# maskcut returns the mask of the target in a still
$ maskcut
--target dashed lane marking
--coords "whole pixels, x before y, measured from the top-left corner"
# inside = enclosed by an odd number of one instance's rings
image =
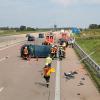
[[[0,49],[0,51],[4,50],[11,47],[15,46],[21,43],[25,42],[25,39],[24,41],[20,41],[13,44],[11,44],[5,45],[8,47],[4,47]]]

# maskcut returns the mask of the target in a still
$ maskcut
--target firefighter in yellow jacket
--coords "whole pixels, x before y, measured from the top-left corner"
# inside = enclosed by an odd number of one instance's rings
[[[46,81],[47,89],[49,86],[50,77],[51,73],[55,72],[55,69],[50,67],[47,66],[49,65],[45,65],[45,67],[43,69],[43,76]]]
[[[50,56],[50,55],[46,58],[45,63],[45,65],[48,65],[48,67],[51,67],[52,59]]]

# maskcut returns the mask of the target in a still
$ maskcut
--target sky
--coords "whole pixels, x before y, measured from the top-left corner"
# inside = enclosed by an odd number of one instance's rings
[[[100,0],[0,0],[0,27],[3,26],[15,27],[19,27],[19,26],[23,25],[31,27],[39,27],[43,28],[48,27],[53,27],[55,23],[57,26],[58,27],[76,27],[85,28],[89,26],[89,24],[100,24]]]

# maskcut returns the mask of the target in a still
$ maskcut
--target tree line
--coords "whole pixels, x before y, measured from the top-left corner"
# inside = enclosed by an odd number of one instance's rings
[[[37,28],[27,27],[23,25],[22,24],[19,28],[17,27],[11,28],[13,27],[9,28],[11,27],[0,27],[0,30],[10,30],[23,31],[35,31],[36,29]]]
[[[100,23],[99,25],[97,24],[90,24],[89,27],[89,29],[100,29]]]
[[[10,30],[23,31],[35,31],[40,29],[45,30],[49,30],[47,29],[52,30],[52,29],[55,30],[53,29],[59,30],[63,29],[62,28],[58,28],[57,25],[54,25],[54,28],[38,28],[28,27],[24,25],[19,26],[21,27],[13,27],[15,28],[9,27],[0,27],[0,30]],[[91,29],[100,29],[100,23],[99,25],[97,24],[90,24],[88,28]],[[70,28],[64,27],[63,28],[64,29],[68,29]]]

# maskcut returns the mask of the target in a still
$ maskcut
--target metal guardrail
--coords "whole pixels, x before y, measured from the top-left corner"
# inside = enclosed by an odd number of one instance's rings
[[[74,44],[74,48],[82,59],[83,62],[96,70],[97,73],[100,73],[100,66],[89,56],[91,55],[86,54],[79,45],[75,42]],[[81,60],[80,59],[80,61],[81,61]]]

